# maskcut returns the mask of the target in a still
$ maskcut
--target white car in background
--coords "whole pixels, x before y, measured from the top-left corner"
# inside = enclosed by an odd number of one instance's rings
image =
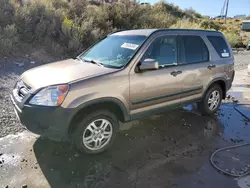
[[[249,41],[247,46],[247,50],[250,50],[250,41]],[[248,73],[250,76],[250,63],[248,66]]]
[[[250,41],[249,39],[247,46],[247,50],[250,50]]]
[[[250,63],[248,66],[248,73],[250,76]]]

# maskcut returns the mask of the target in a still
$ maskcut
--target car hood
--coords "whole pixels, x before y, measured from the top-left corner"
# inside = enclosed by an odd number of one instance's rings
[[[68,60],[59,61],[54,63],[51,63],[34,68],[27,71],[22,74],[21,77],[24,83],[31,87],[31,92],[33,92],[40,88],[52,85],[68,83],[81,79],[85,79],[117,71],[117,69],[113,69],[99,66],[94,64],[89,63],[85,63],[77,60],[72,59],[68,59]]]

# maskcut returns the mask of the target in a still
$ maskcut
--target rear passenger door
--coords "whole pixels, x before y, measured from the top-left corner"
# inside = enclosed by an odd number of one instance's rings
[[[182,71],[181,77],[182,81],[182,86],[181,103],[189,103],[201,98],[205,86],[210,77],[213,72],[213,68],[209,69],[210,64],[209,57],[209,51],[205,42],[204,39],[206,39],[205,37],[192,35],[183,35],[179,37],[180,47],[180,62],[178,68],[178,70]]]

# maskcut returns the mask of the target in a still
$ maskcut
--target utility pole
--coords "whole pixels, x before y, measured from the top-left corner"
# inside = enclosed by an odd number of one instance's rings
[[[221,10],[221,12],[220,16],[223,17],[224,17],[225,13],[224,15],[225,11],[226,3],[226,0],[225,0],[223,6]]]
[[[225,0],[223,6],[221,10],[221,15],[220,13],[221,18],[224,18],[224,24],[226,24],[228,11],[229,0]]]
[[[224,20],[224,24],[226,24],[228,11],[229,0],[226,0],[226,8]]]

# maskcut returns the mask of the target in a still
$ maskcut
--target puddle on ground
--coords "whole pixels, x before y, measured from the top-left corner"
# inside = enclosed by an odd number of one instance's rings
[[[236,110],[238,110],[238,112],[242,114],[246,119],[248,121],[250,121],[250,104],[246,105],[248,104],[240,104],[235,106]]]
[[[239,87],[246,88],[250,88],[250,85],[248,84],[233,84],[233,87]]]
[[[222,133],[224,141],[229,142],[233,144],[240,142],[250,142],[249,131],[250,133],[250,128],[248,120],[233,108],[237,105],[236,104],[228,103],[224,103],[220,109],[218,117],[220,122],[223,127],[224,132]],[[247,111],[249,111],[248,108]]]
[[[248,91],[237,91],[231,90],[226,93],[230,95],[231,96],[232,96],[239,101],[241,101],[241,102],[250,104],[250,90]]]
[[[212,159],[216,166],[227,172],[232,174],[241,175],[249,171],[250,169],[250,161],[249,157],[250,153],[250,146],[248,145],[246,146],[245,146],[234,148],[227,149],[220,151],[214,154],[213,159]]]

